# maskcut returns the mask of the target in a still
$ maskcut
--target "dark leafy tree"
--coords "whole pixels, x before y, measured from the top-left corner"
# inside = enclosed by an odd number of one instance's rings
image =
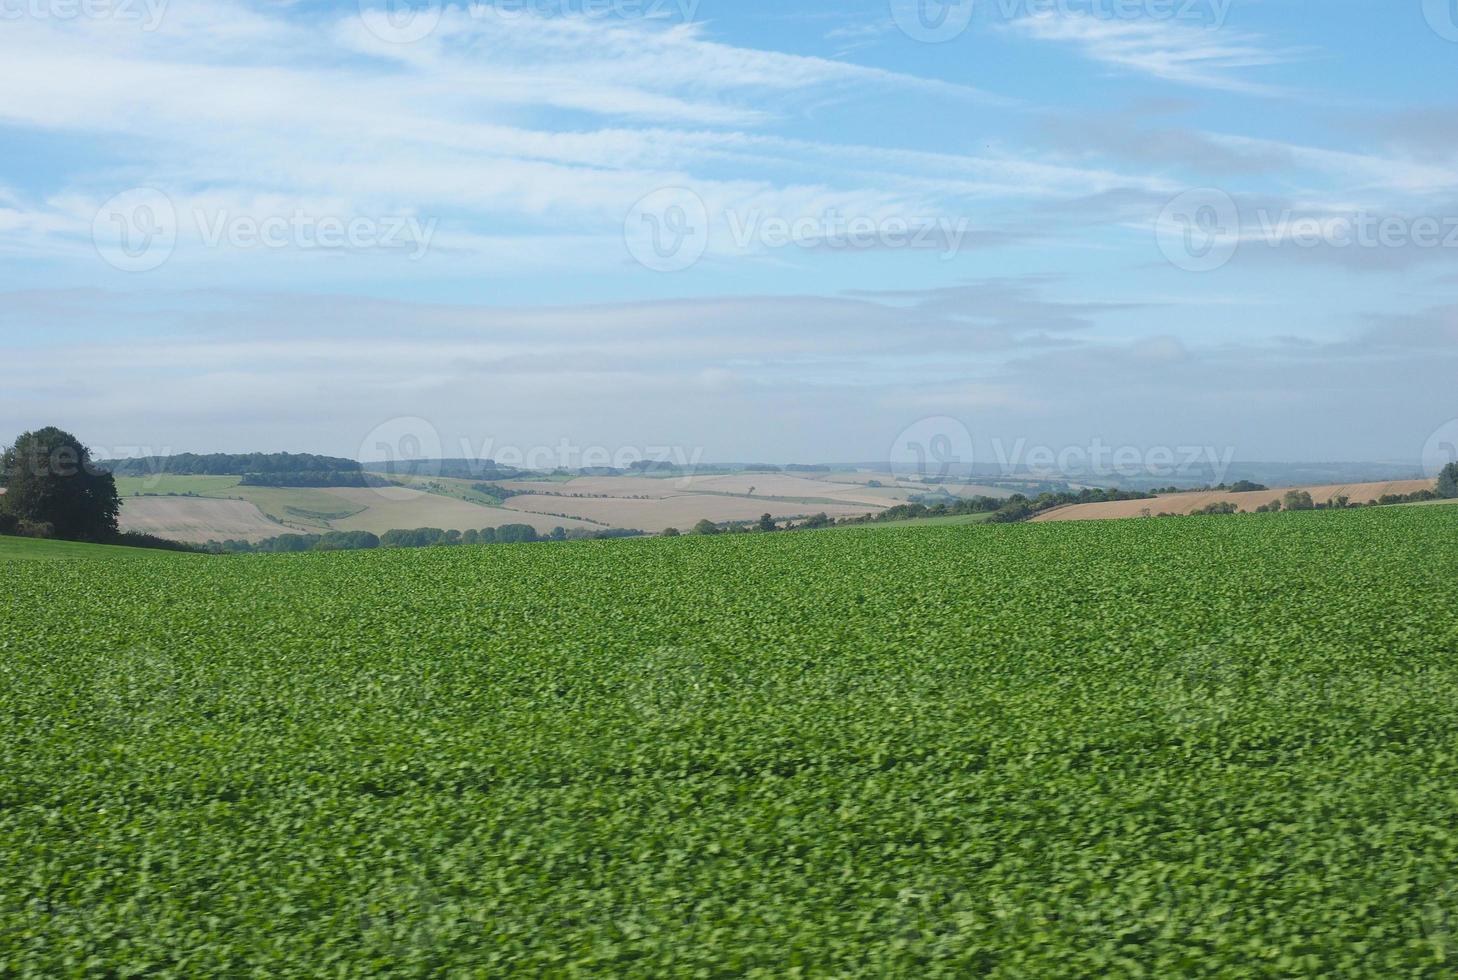
[[[1453,499],[1458,498],[1458,462],[1453,462],[1444,467],[1440,474],[1437,486],[1437,493],[1439,497],[1446,499]]]
[[[1291,490],[1286,493],[1284,500],[1284,508],[1289,511],[1305,511],[1315,509],[1315,505],[1309,492],[1300,490]]]
[[[53,426],[22,434],[0,459],[0,472],[8,490],[0,500],[0,508],[23,522],[52,525],[56,537],[70,540],[105,541],[117,536],[120,501],[112,475],[92,464],[89,450],[72,435]]]

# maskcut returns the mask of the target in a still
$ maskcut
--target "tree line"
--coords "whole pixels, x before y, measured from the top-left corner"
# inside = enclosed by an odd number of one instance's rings
[[[393,529],[378,535],[364,531],[336,531],[321,533],[288,533],[253,543],[237,539],[209,541],[204,550],[219,554],[252,553],[284,553],[462,546],[550,542],[643,536],[645,532],[638,530],[615,529],[595,531],[557,527],[547,534],[541,534],[531,525],[509,524],[494,528],[451,530],[437,528]]]

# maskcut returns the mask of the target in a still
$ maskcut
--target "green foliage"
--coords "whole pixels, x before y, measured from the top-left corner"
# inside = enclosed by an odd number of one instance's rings
[[[691,533],[695,535],[715,535],[721,532],[719,528],[714,522],[707,519],[700,519],[694,526]]]
[[[297,470],[263,473],[246,473],[238,485],[246,487],[319,488],[327,487],[359,488],[391,485],[381,477],[355,470]]]
[[[1458,769],[1458,578],[1451,573],[1458,507],[1296,513],[1280,519],[1103,522],[703,537],[531,548],[394,550],[235,559],[153,553],[121,561],[8,562],[0,594],[0,976],[327,976],[1450,977],[1454,973],[1458,848],[1452,817]]]
[[[1439,476],[1436,492],[1439,497],[1445,499],[1451,499],[1458,498],[1458,462],[1453,462],[1444,467]]]
[[[14,517],[13,531],[23,522],[34,525],[49,525],[54,536],[67,540],[105,541],[117,536],[120,501],[112,474],[94,466],[88,449],[72,435],[52,426],[23,434],[0,457],[0,470],[4,475],[8,492],[0,498],[0,509]]]
[[[260,479],[287,474],[359,473],[361,465],[353,460],[309,454],[285,453],[213,454],[203,455],[188,453],[169,456],[145,457],[107,461],[104,466],[117,476],[134,477],[153,477],[164,474],[176,476],[193,475],[225,475]],[[259,483],[258,485],[315,485],[284,483]],[[363,485],[363,484],[330,484],[316,485]]]
[[[1315,505],[1309,492],[1302,490],[1291,490],[1285,494],[1283,503],[1286,510],[1291,511],[1305,511],[1314,509]]]

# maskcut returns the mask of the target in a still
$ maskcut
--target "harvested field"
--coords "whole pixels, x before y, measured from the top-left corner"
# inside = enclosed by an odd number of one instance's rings
[[[511,498],[505,505],[508,510],[523,513],[564,513],[616,527],[658,532],[670,527],[686,530],[701,519],[719,522],[755,520],[767,511],[777,520],[823,512],[833,517],[857,516],[878,510],[882,507],[850,504],[804,504],[708,494],[685,494],[656,500],[642,500],[622,498],[571,498],[525,495]]]
[[[554,481],[494,481],[496,485],[522,494],[563,495],[567,496],[622,497],[626,498],[643,497],[660,498],[674,496],[685,492],[689,483],[687,479],[673,478],[614,477],[580,477],[572,480]]]
[[[150,534],[174,540],[203,544],[209,540],[240,539],[254,542],[297,530],[269,519],[255,504],[241,500],[179,497],[123,497],[120,519],[121,530]]]
[[[514,523],[529,524],[540,532],[549,532],[555,527],[601,530],[601,526],[567,518],[531,516],[499,508],[491,508],[448,497],[397,487],[383,489],[363,488],[331,488],[318,491],[339,501],[341,510],[352,506],[365,508],[352,516],[330,521],[331,527],[345,531],[360,530],[380,534],[392,529],[410,529],[426,527],[465,531]],[[543,509],[566,512],[566,508],[554,506]],[[554,498],[544,498],[556,503],[568,503]]]
[[[1245,493],[1215,492],[1194,492],[1165,495],[1149,500],[1134,500],[1074,505],[1047,512],[1036,517],[1035,521],[1101,520],[1142,517],[1147,510],[1150,514],[1169,513],[1187,515],[1216,503],[1232,502],[1243,512],[1253,512],[1256,508],[1281,499],[1292,490],[1304,490],[1310,493],[1315,503],[1325,503],[1337,496],[1347,496],[1352,503],[1364,504],[1388,494],[1406,495],[1433,488],[1434,482],[1429,479],[1392,482],[1273,488],[1269,490]]]

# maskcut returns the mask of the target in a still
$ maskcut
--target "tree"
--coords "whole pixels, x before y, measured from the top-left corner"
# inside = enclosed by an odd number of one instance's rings
[[[717,525],[707,519],[702,519],[694,525],[691,533],[698,535],[711,535],[719,533]]]
[[[669,527],[662,532],[662,536],[667,537],[674,537],[681,536],[681,532],[676,527]]]
[[[72,435],[53,426],[22,434],[0,459],[0,471],[8,490],[0,500],[0,507],[19,520],[53,526],[56,537],[73,540],[104,541],[116,536],[121,503],[112,474],[93,466],[89,450]]]
[[[1305,511],[1315,509],[1315,505],[1309,492],[1301,490],[1291,490],[1286,493],[1284,500],[1284,508],[1289,511]]]
[[[770,513],[764,513],[759,519],[757,523],[758,530],[762,532],[773,532],[779,529]]]
[[[1437,493],[1439,497],[1446,499],[1458,498],[1458,462],[1453,462],[1444,467],[1440,474],[1437,486]]]

